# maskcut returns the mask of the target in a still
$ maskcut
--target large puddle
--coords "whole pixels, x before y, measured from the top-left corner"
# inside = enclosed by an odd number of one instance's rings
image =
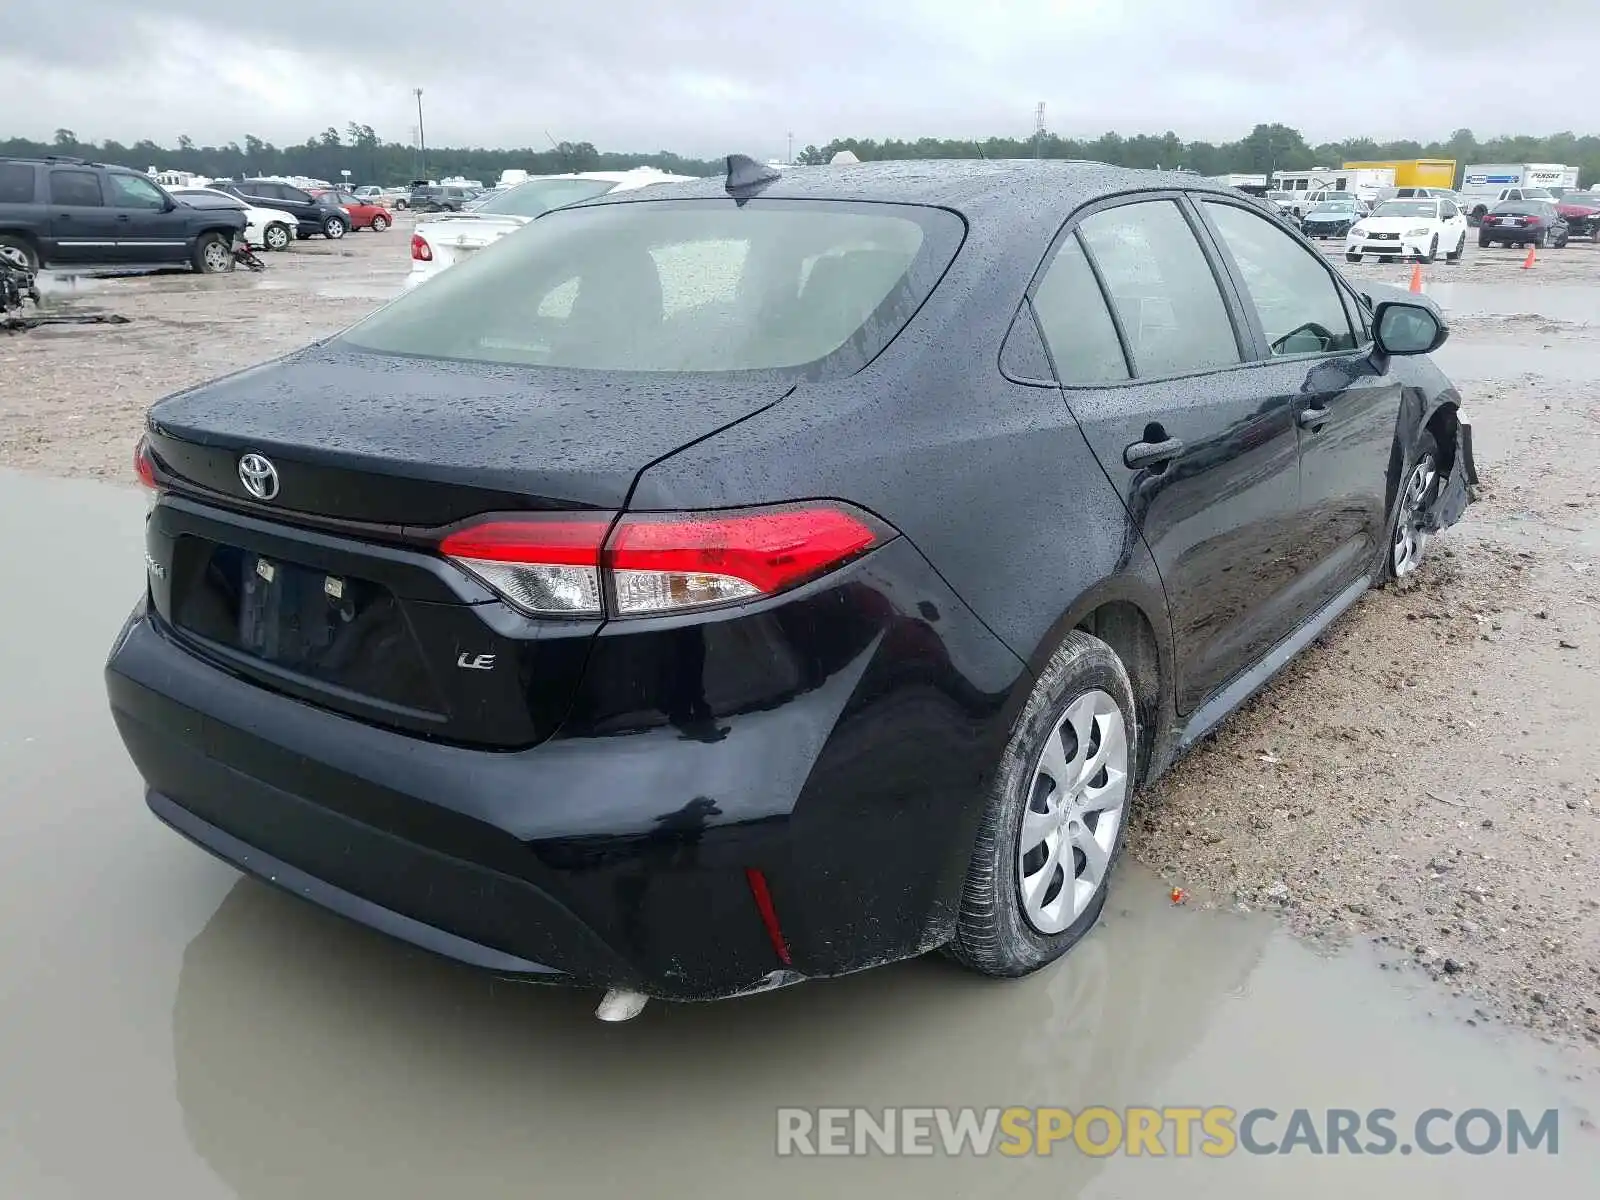
[[[654,1006],[623,1027],[593,1021],[594,995],[507,985],[396,945],[240,877],[162,828],[147,814],[107,713],[99,674],[106,650],[142,580],[142,497],[131,489],[0,473],[0,519],[12,572],[0,645],[0,831],[0,1047],[0,1196],[31,1200],[128,1194],[193,1197],[763,1196],[1000,1196],[1022,1191],[1085,1197],[1468,1197],[1592,1195],[1600,1164],[1594,1058],[1576,1059],[1448,1005],[1414,973],[1385,970],[1365,946],[1324,957],[1283,935],[1271,918],[1173,906],[1161,884],[1131,866],[1120,874],[1103,926],[1058,967],[1012,984],[972,979],[936,958],[715,1006]],[[778,1157],[778,1107],[945,1106],[1269,1107],[1280,1115],[1255,1128],[1258,1143],[1282,1141],[1293,1110],[1308,1109],[1323,1141],[1327,1109],[1394,1110],[1395,1152],[1091,1157],[1066,1139],[1051,1155]],[[1530,1127],[1555,1108],[1559,1151],[1401,1153],[1426,1110],[1523,1112]],[[1433,1137],[1452,1141],[1453,1120],[1438,1119]]]

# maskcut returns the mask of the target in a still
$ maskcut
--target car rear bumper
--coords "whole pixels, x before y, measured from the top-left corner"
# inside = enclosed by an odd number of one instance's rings
[[[462,962],[540,981],[627,987],[678,1000],[715,998],[915,955],[948,940],[990,771],[1025,671],[901,539],[856,565],[855,596],[875,627],[847,667],[705,719],[606,732],[619,717],[585,723],[576,713],[595,706],[580,698],[565,733],[527,751],[479,751],[390,732],[270,691],[212,667],[184,650],[141,603],[114,647],[105,672],[113,715],[156,816],[224,860],[356,921]],[[631,695],[660,671],[627,681],[628,704],[647,710],[673,702]],[[781,658],[785,647],[751,641],[751,654]],[[761,886],[770,892],[775,928],[755,898]],[[620,637],[609,651],[600,638],[594,659],[624,653]]]
[[[1541,235],[1555,236],[1548,230],[1493,226],[1485,224],[1480,227],[1480,240],[1518,244],[1526,244],[1538,241]]]

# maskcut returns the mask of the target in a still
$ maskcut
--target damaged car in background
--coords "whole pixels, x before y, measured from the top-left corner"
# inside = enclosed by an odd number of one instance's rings
[[[1355,291],[1308,241],[1238,193],[1188,175],[1060,161],[899,163],[775,170],[735,155],[721,178],[600,196],[549,212],[330,340],[155,404],[134,461],[152,496],[142,593],[105,667],[110,707],[155,815],[202,848],[309,901],[436,953],[517,979],[606,989],[599,1016],[632,1017],[650,997],[706,1001],[844,973],[939,949],[984,976],[1021,977],[1058,959],[1093,927],[1104,905],[1135,797],[1372,588],[1418,571],[1433,536],[1462,515],[1475,475],[1461,398],[1429,357],[1448,333],[1433,303],[1395,290]]]

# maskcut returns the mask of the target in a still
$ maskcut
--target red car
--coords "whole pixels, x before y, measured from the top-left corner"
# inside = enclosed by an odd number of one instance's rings
[[[369,229],[375,232],[383,232],[393,224],[393,217],[390,211],[382,205],[357,197],[349,192],[336,189],[323,189],[312,192],[314,196],[328,195],[349,214],[352,230]]]
[[[1558,211],[1568,224],[1570,236],[1574,238],[1587,237],[1592,241],[1600,242],[1600,193],[1574,191],[1562,196],[1558,202]]]

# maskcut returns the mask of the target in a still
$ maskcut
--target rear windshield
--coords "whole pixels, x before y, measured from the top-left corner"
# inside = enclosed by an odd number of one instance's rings
[[[364,349],[433,358],[619,372],[726,372],[811,368],[811,374],[845,374],[870,360],[904,327],[958,250],[965,226],[953,213],[919,206],[771,200],[716,200],[607,203],[555,211],[399,298],[341,336],[344,343]]]
[[[1550,211],[1549,202],[1529,201],[1513,201],[1496,205],[1492,212],[1499,215],[1548,215]]]
[[[614,182],[598,180],[566,179],[545,179],[528,181],[496,194],[475,209],[479,213],[517,216],[533,218],[559,207],[605,194],[617,186]]]

